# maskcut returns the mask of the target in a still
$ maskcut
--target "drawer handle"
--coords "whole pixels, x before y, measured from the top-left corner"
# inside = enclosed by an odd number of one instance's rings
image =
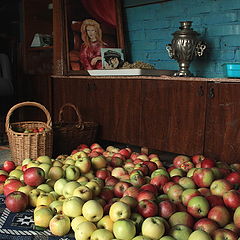
[[[208,95],[210,99],[213,99],[215,96],[214,88],[210,88],[209,93]]]

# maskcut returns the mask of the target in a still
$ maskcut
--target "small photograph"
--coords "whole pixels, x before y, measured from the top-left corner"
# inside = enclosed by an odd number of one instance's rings
[[[102,65],[103,69],[118,69],[122,67],[124,63],[124,56],[123,49],[119,48],[101,48]]]

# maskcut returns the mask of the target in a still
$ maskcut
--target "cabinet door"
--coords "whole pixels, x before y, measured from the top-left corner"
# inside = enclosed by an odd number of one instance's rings
[[[216,159],[222,161],[230,163],[240,162],[240,103],[239,99],[240,85],[239,83],[208,83],[208,93],[207,114],[205,140],[205,146],[204,151],[205,155]]]
[[[140,107],[141,81],[139,80],[116,79],[110,80],[98,80],[100,79],[94,81],[94,89],[92,99],[96,103],[92,104],[95,115],[94,119],[99,122],[100,126],[100,138],[107,140],[131,144],[138,145],[140,144]]]
[[[69,102],[77,105],[78,106],[84,121],[96,121],[99,125],[99,138],[106,140],[139,145],[140,121],[140,98],[141,90],[140,92],[141,82],[137,80],[136,81],[121,79],[105,79],[97,78],[93,79],[89,78],[88,79],[68,78],[61,78],[59,79],[54,79],[54,90],[53,91],[54,101],[53,105],[55,122],[56,122],[59,109],[63,103]],[[66,117],[71,120],[73,116],[69,113]]]
[[[171,81],[162,80],[158,81],[150,80],[143,80],[142,86],[143,104],[142,102],[143,107],[141,119],[142,121],[142,137],[143,145],[152,148],[170,152],[192,155],[203,152],[204,131],[205,119],[205,114],[206,100],[205,96],[206,84],[205,82]]]

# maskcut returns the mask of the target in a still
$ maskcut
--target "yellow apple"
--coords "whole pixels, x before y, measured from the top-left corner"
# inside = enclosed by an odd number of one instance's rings
[[[76,229],[79,224],[85,221],[87,221],[87,219],[82,216],[76,216],[78,217],[74,217],[71,222],[71,228],[73,229],[74,233]]]
[[[67,234],[70,231],[71,227],[70,222],[70,218],[68,216],[60,214],[57,214],[51,219],[49,224],[49,228],[52,234],[58,236],[63,236]]]
[[[26,195],[30,195],[29,194],[34,188],[28,185],[24,185],[26,186],[22,186],[17,190],[20,191],[26,194]]]
[[[53,218],[53,214],[52,210],[48,207],[44,208],[41,208],[36,211],[34,211],[34,224],[39,227],[43,227],[45,228],[49,227],[50,220]]]
[[[93,199],[93,193],[92,189],[91,189],[86,186],[82,186],[82,185],[74,189],[73,193],[73,197],[74,196],[80,197],[83,201],[87,201]]]
[[[130,206],[123,202],[119,201],[112,204],[109,210],[109,215],[112,221],[115,222],[120,219],[125,219],[130,218],[131,214]]]
[[[48,178],[53,180],[57,180],[64,177],[65,173],[63,169],[61,168],[63,167],[57,166],[52,166],[49,171],[48,174]]]
[[[52,164],[52,161],[50,157],[48,156],[40,156],[38,157],[37,157],[36,161],[40,163],[43,163]]]
[[[84,202],[80,197],[73,196],[69,198],[68,198],[63,201],[63,206],[62,208],[63,214],[67,215],[69,217],[73,218],[81,215],[82,213],[82,209]]]
[[[61,178],[57,180],[54,185],[54,190],[59,196],[63,194],[63,189],[66,183],[67,185],[68,181],[66,179],[62,178]]]
[[[42,193],[44,193],[42,190],[38,189],[34,189],[30,191],[28,197],[29,195],[29,205],[33,207],[36,207],[37,200],[39,195]]]
[[[53,192],[53,188],[47,184],[45,183],[41,184],[36,188],[39,189],[47,193],[51,192],[52,190]]]
[[[98,222],[103,216],[103,208],[101,204],[96,200],[89,200],[83,204],[82,211],[82,215],[89,221],[94,222]]]
[[[98,229],[102,229],[103,228],[108,230],[112,232],[113,228],[113,222],[110,217],[109,215],[106,215],[102,217],[97,223],[97,225]]]
[[[73,194],[74,189],[75,189],[80,186],[80,183],[76,181],[71,181],[67,183],[66,183],[63,188],[62,193],[62,195],[66,198],[71,197]]]
[[[43,205],[49,206],[55,199],[54,198],[52,194],[48,193],[39,193],[41,194],[37,197],[36,206]]]
[[[51,203],[50,203],[49,207],[53,212],[58,214],[62,213],[62,211],[63,201],[57,200],[55,200]]]
[[[95,181],[91,181],[87,183],[86,184],[85,186],[92,190],[93,196],[94,197],[98,196],[100,194],[101,190],[101,188],[99,184]]]
[[[75,231],[75,235],[74,235],[76,240],[89,240],[92,234],[97,228],[94,223],[93,223],[89,221],[85,221],[81,223],[77,226],[77,227]]]
[[[114,237],[113,233],[110,231],[106,229],[98,229],[94,231],[91,236],[91,240],[112,240]]]

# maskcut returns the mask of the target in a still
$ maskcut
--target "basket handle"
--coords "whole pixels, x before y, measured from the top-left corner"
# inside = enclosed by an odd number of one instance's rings
[[[46,114],[47,120],[47,125],[50,129],[52,126],[52,122],[50,114],[46,108],[42,105],[40,103],[27,101],[28,102],[22,102],[15,105],[11,108],[7,114],[6,119],[6,125],[5,123],[6,130],[9,130],[10,126],[10,118],[13,112],[18,108],[26,106],[34,106],[39,108]]]
[[[62,106],[60,109],[58,117],[59,122],[61,123],[65,122],[63,120],[63,112],[65,107],[69,107],[72,108],[75,112],[77,116],[78,120],[77,119],[77,124],[75,124],[79,127],[84,128],[84,123],[83,123],[81,115],[78,109],[75,105],[70,103],[67,103],[63,105]]]

